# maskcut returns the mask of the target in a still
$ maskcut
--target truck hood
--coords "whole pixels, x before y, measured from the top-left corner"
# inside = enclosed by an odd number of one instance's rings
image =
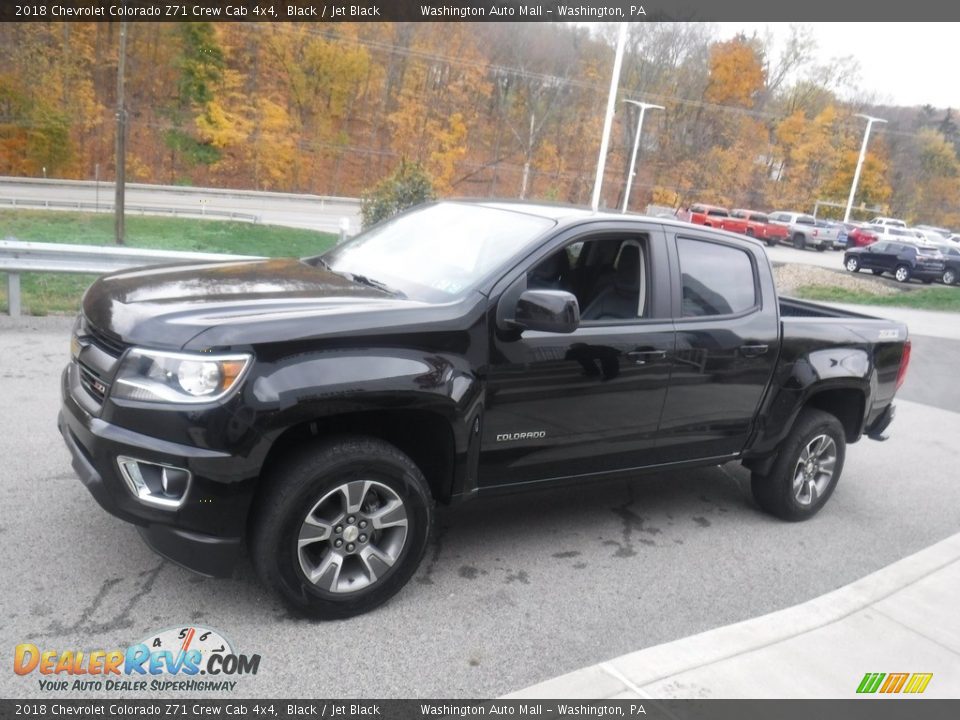
[[[156,266],[111,274],[98,279],[84,295],[82,309],[88,323],[126,343],[161,348],[181,348],[199,335],[205,335],[202,345],[209,347],[252,343],[273,339],[265,329],[293,323],[300,328],[309,327],[313,335],[324,334],[335,327],[392,326],[394,322],[382,313],[422,311],[435,306],[398,297],[295,258],[262,260]],[[338,323],[309,323],[311,317],[341,318]],[[290,326],[282,330],[290,340]],[[346,324],[341,319],[349,316],[354,319]]]

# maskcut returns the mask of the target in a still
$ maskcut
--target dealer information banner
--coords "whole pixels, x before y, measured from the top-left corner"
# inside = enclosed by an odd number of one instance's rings
[[[253,1],[193,0],[186,2],[170,0],[120,2],[116,0],[63,0],[59,2],[29,2],[14,0],[0,0],[0,21],[219,21],[283,22],[307,20],[325,22],[433,21],[589,22],[712,21],[943,21],[960,17],[960,4],[929,0],[916,0],[908,4],[884,0],[873,2],[854,0],[838,3],[831,0],[808,0],[802,3],[769,3],[762,0],[654,0],[650,3],[639,0],[573,0],[568,2],[521,0],[260,0]]]
[[[420,720],[428,718],[525,718],[529,720],[556,718],[643,718],[671,720],[744,720],[750,718],[766,718],[782,720],[884,720],[907,717],[918,720],[954,720],[960,712],[960,701],[934,700],[911,702],[908,716],[898,702],[875,702],[854,700],[764,701],[719,700],[707,701],[580,701],[533,700],[523,701],[397,700],[372,701],[316,700],[178,700],[159,701],[87,700],[60,700],[29,702],[0,701],[0,720],[29,717],[110,717],[199,718],[232,717],[294,719],[381,718],[385,720]]]

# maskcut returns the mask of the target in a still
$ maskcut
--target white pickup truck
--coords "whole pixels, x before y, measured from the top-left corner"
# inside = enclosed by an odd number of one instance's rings
[[[769,222],[778,225],[788,228],[789,232],[788,242],[792,243],[794,247],[801,250],[810,247],[814,248],[818,251],[822,251],[833,245],[833,241],[826,241],[821,232],[822,228],[817,227],[817,220],[811,215],[787,211],[775,211],[769,215]]]

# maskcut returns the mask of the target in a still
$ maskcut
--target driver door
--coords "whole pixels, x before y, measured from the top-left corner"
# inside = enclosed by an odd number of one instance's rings
[[[529,264],[525,273],[511,281],[511,287],[518,283],[568,291],[576,295],[581,308],[581,326],[569,335],[526,330],[512,334],[499,331],[493,321],[487,397],[482,435],[479,485],[480,489],[628,470],[653,463],[659,424],[668,386],[675,336],[669,308],[668,258],[663,232],[655,225],[605,223],[584,237],[583,229]],[[511,292],[502,293],[500,302],[507,302]]]

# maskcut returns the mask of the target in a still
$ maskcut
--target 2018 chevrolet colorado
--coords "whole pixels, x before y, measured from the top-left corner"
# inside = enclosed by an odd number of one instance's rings
[[[663,469],[742,461],[752,472],[752,491],[760,508],[788,520],[805,520],[821,509],[838,484],[848,443],[881,436],[894,416],[892,401],[907,368],[909,344],[905,325],[777,297],[769,263],[760,243],[720,231],[669,220],[590,212],[576,208],[490,202],[441,202],[406,212],[317,257],[162,266],[116,273],[98,279],[85,294],[72,341],[72,357],[63,373],[59,426],[79,477],[106,510],[136,525],[157,552],[202,574],[229,575],[245,544],[262,579],[299,611],[320,618],[346,617],[376,607],[397,592],[415,572],[428,542],[436,503],[451,503],[491,493]]]

